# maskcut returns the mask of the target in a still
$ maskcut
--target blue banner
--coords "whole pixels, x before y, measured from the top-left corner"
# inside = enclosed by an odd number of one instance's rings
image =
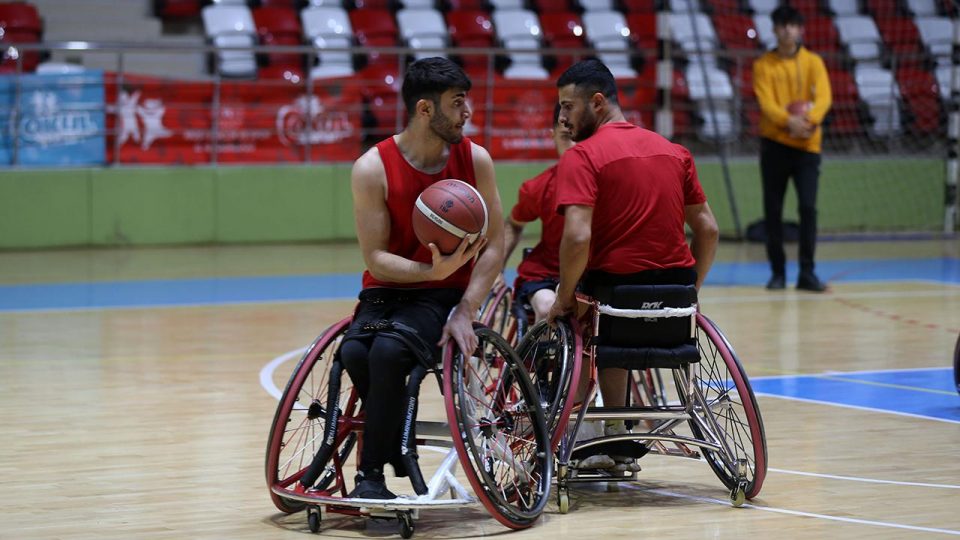
[[[105,164],[105,106],[103,73],[99,70],[90,70],[79,73],[63,74],[37,74],[23,75],[17,80],[16,76],[4,76],[0,82],[0,127],[3,131],[0,141],[0,163],[28,166],[99,165]],[[19,112],[15,117],[12,113],[13,109]]]

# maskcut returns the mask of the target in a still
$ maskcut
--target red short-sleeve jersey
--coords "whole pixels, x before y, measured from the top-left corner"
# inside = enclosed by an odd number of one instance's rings
[[[519,190],[518,202],[511,211],[511,218],[517,223],[525,223],[540,219],[542,226],[540,241],[518,267],[518,282],[557,279],[559,275],[559,248],[564,222],[563,216],[557,213],[555,201],[556,189],[556,164],[537,176],[523,183]]]
[[[556,207],[560,213],[569,204],[593,207],[591,249],[587,269],[619,274],[633,273],[645,270],[695,266],[695,261],[685,239],[685,206],[706,202],[690,151],[653,132],[625,122],[604,124],[589,138],[567,151],[558,164]]]

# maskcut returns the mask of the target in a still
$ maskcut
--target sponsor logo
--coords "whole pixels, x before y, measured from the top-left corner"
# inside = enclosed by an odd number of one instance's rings
[[[294,103],[283,106],[278,110],[276,118],[276,128],[280,142],[285,146],[313,144],[326,144],[335,143],[353,136],[354,130],[348,119],[347,113],[342,111],[328,110],[317,96],[308,96],[304,95],[297,98]]]
[[[657,309],[661,309],[663,302],[643,302],[641,306],[641,310],[645,310],[650,309],[650,310]]]
[[[100,135],[101,129],[93,115],[93,111],[63,109],[58,96],[55,92],[38,90],[33,92],[29,98],[29,108],[30,114],[24,114],[20,121],[19,130],[20,136],[25,143],[38,145],[42,147],[75,143],[93,137]]]
[[[449,199],[447,199],[441,204],[440,209],[442,211],[446,213],[447,212],[454,206],[454,201]]]
[[[162,122],[167,109],[161,99],[145,99],[140,104],[140,91],[129,93],[122,90],[118,99],[118,115],[120,127],[119,144],[123,145],[129,141],[140,144],[142,150],[148,150],[155,141],[174,135]]]

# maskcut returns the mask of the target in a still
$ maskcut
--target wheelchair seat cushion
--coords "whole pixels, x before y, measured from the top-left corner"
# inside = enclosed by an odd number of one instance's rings
[[[601,314],[599,332],[596,339],[597,351],[597,365],[601,368],[613,367],[629,369],[675,368],[687,363],[698,362],[700,358],[695,338],[695,315],[672,317],[624,317]],[[697,291],[693,285],[616,285],[595,288],[595,297],[601,304],[624,310],[660,310],[666,308],[690,308],[697,304]]]

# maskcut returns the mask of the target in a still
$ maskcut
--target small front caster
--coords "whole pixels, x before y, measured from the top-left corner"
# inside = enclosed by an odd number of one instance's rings
[[[413,519],[409,512],[398,512],[397,516],[399,521],[400,534],[403,539],[410,539],[413,535],[415,531],[415,527]]]
[[[306,510],[307,512],[307,517],[308,525],[310,532],[314,533],[318,533],[320,529],[321,519],[321,514],[319,508],[310,506],[308,506]]]
[[[566,489],[560,488],[562,489],[558,489],[558,502],[559,510],[561,514],[567,514],[569,511],[569,495]]]

